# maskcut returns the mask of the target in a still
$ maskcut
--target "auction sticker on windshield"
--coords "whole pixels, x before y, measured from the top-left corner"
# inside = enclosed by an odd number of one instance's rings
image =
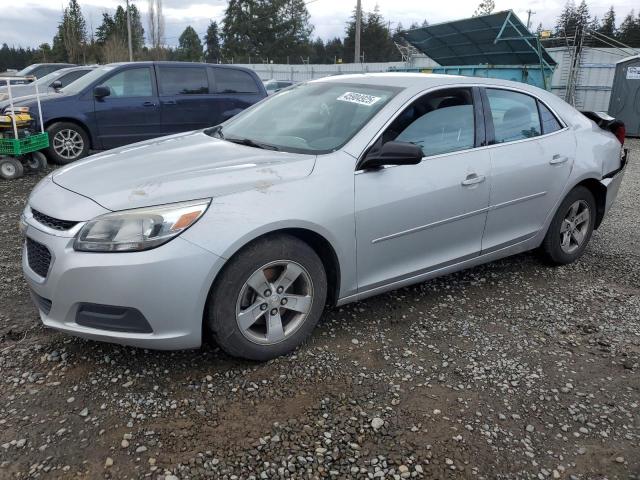
[[[336,99],[342,101],[363,105],[370,106],[381,100],[381,97],[360,93],[351,92],[346,92]]]

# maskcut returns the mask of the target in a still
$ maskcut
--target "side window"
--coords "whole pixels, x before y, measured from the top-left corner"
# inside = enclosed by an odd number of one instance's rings
[[[209,94],[209,87],[207,73],[204,67],[169,67],[161,66],[159,69],[159,86],[161,95],[178,95],[205,94]]]
[[[535,99],[528,95],[506,90],[490,89],[486,90],[495,131],[495,139],[496,143],[502,143],[535,137],[541,135],[540,124],[540,120]]]
[[[76,71],[63,75],[62,74],[58,80],[62,83],[62,87],[65,87],[79,78],[85,75],[89,71]]]
[[[149,67],[143,67],[124,70],[114,75],[104,82],[103,85],[110,88],[112,97],[149,97],[153,96],[153,91],[151,79],[151,73]]]
[[[253,77],[246,72],[239,70],[228,68],[215,68],[214,73],[216,85],[216,93],[259,93]]]
[[[557,119],[553,113],[542,103],[538,101],[538,104],[542,126],[542,130],[543,134],[548,134],[562,129],[562,126]]]
[[[472,89],[451,89],[443,90],[426,95],[415,101],[399,115],[384,133],[382,139],[383,143],[390,141],[408,142],[421,146],[424,156],[441,154],[473,148],[475,140],[475,128]]]

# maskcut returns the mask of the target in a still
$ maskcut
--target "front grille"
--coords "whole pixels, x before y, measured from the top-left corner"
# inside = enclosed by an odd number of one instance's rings
[[[40,243],[35,241],[30,238],[26,239],[28,265],[35,273],[44,278],[47,276],[51,260],[51,254],[47,247]]]
[[[75,226],[78,222],[56,219],[34,209],[31,209],[32,213],[34,219],[40,223],[50,228],[61,231],[70,229]]]
[[[46,316],[50,313],[52,306],[52,301],[39,295],[32,290],[31,293],[32,298],[37,308],[43,312]]]

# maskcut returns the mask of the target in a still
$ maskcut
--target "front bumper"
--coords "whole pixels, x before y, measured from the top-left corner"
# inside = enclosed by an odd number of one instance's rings
[[[203,314],[210,286],[215,276],[224,263],[223,259],[179,237],[157,248],[141,252],[117,253],[96,253],[78,252],[73,249],[74,236],[82,224],[68,232],[52,232],[27,214],[21,219],[23,235],[47,247],[51,254],[51,262],[46,278],[37,274],[29,265],[25,241],[22,264],[24,275],[31,289],[44,325],[64,332],[90,339],[146,348],[171,350],[200,347],[201,343]],[[113,306],[139,312],[148,323],[151,331],[133,327],[129,330],[118,323],[117,330],[82,326],[86,305]]]
[[[606,198],[604,215],[606,215],[614,203],[617,197],[619,190],[627,165],[628,151],[627,149],[623,149],[621,160],[620,168],[606,177],[600,182],[606,187]]]

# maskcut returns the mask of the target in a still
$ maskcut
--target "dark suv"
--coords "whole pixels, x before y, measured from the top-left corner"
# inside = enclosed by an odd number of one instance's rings
[[[55,163],[66,164],[87,156],[90,149],[104,150],[160,136],[208,127],[223,122],[266,96],[266,91],[258,76],[251,70],[234,66],[179,62],[135,62],[104,65],[57,92],[42,97],[43,122],[50,136],[50,146],[46,154]],[[31,98],[15,102],[19,106],[28,106],[35,112],[37,108],[35,100]]]

